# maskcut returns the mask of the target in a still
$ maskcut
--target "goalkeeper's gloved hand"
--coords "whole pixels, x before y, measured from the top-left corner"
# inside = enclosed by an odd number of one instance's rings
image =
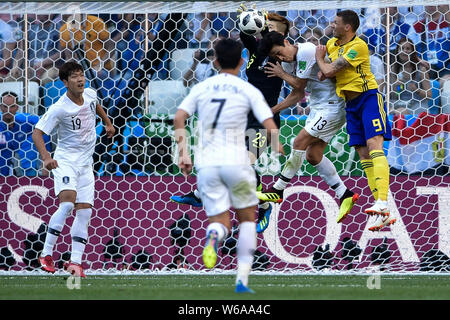
[[[263,8],[264,9],[260,10],[264,17],[267,24],[268,16],[268,12],[267,10]]]
[[[248,9],[245,5],[244,3],[241,3],[237,10],[238,15],[237,16],[238,20],[240,15],[243,12],[247,11]]]
[[[263,30],[267,30],[268,32],[268,14],[267,10],[263,8],[264,9],[260,10],[261,14],[263,15],[265,19],[264,18],[265,23],[264,21],[264,26]]]

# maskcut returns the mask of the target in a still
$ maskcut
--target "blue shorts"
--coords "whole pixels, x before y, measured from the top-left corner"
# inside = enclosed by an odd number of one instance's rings
[[[392,140],[392,130],[387,115],[387,111],[383,96],[379,93],[377,89],[371,89],[361,94],[356,98],[347,102],[346,103],[347,132],[349,135],[349,146],[353,146],[357,145],[366,146],[366,141],[371,138],[378,135],[383,135],[385,140]]]

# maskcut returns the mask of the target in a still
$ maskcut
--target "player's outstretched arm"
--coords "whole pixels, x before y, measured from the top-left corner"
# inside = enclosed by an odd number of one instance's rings
[[[44,133],[42,130],[35,128],[32,134],[32,139],[40,155],[43,162],[43,167],[49,171],[58,167],[58,165],[57,161],[53,159],[48,151],[45,146],[45,143],[43,137]]]
[[[318,45],[316,48],[316,61],[323,75],[327,78],[333,78],[340,71],[346,68],[351,66],[349,62],[344,58],[340,57],[331,63],[327,63],[325,60],[325,55],[326,57],[327,50],[326,46],[322,45]]]
[[[102,121],[106,128],[106,133],[109,138],[112,138],[114,135],[116,130],[115,129],[111,121],[104,110],[103,109],[100,104],[97,104],[96,108],[96,112],[98,116],[102,119]]]
[[[174,121],[175,135],[175,139],[178,145],[179,161],[178,165],[184,175],[188,176],[192,170],[192,161],[190,157],[189,153],[187,149],[186,137],[186,133],[185,122],[189,118],[189,114],[185,110],[178,109],[175,115]]]

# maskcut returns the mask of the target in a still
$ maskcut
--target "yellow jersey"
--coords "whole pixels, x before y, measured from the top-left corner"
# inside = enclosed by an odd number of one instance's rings
[[[378,85],[370,68],[369,52],[367,44],[363,40],[356,36],[350,41],[343,45],[339,45],[338,39],[334,37],[327,42],[327,50],[329,59],[333,62],[340,57],[342,57],[352,66],[339,71],[336,75],[336,89],[337,95],[345,99],[343,91],[364,92],[371,89],[377,89]]]

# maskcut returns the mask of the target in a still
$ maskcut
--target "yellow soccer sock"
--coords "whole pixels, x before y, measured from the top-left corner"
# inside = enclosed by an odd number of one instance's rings
[[[376,187],[378,191],[378,195],[379,199],[383,201],[387,201],[389,186],[389,181],[390,177],[389,170],[389,165],[386,157],[383,150],[374,150],[370,152],[370,156],[372,160],[373,164],[373,170],[375,181]]]
[[[361,166],[365,173],[367,178],[369,187],[374,197],[374,201],[378,200],[378,192],[375,181],[373,166],[373,163],[371,159],[366,159],[368,160],[361,160]]]

